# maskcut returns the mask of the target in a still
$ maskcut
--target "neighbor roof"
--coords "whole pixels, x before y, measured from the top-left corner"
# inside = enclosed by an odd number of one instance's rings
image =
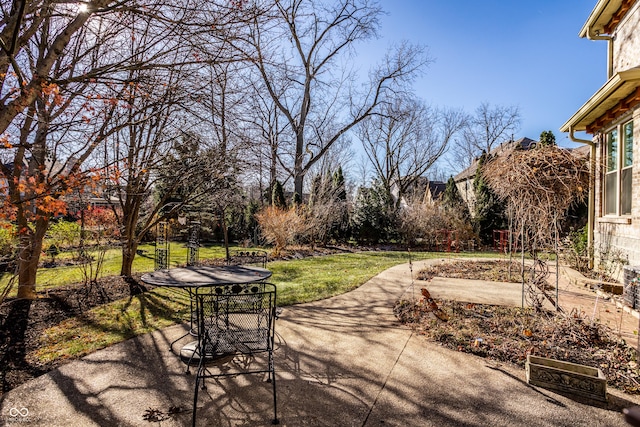
[[[523,137],[515,141],[507,141],[502,143],[497,147],[491,150],[490,154],[495,155],[502,155],[510,153],[518,148],[526,150],[530,149],[532,145],[538,142],[527,137]],[[454,177],[454,181],[458,182],[475,175],[477,169],[478,159],[477,159],[467,168]]]

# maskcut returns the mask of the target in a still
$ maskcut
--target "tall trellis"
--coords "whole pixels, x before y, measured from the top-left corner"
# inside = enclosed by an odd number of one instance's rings
[[[541,307],[542,300],[541,293],[555,304],[558,310],[558,276],[559,272],[558,249],[560,234],[560,222],[572,204],[585,198],[589,180],[589,171],[586,157],[554,146],[526,150],[517,150],[507,156],[498,157],[487,164],[482,172],[488,184],[501,199],[506,200],[512,216],[510,229],[519,233],[522,246],[523,307],[526,299],[532,306]],[[556,293],[555,298],[548,293],[544,286],[549,272],[547,264],[538,259],[539,251],[550,251],[556,254]],[[529,270],[528,281],[525,281],[525,250],[529,250],[533,257],[533,264]]]
[[[170,257],[169,249],[168,232],[168,226],[167,222],[158,222],[156,229],[156,236],[155,259],[155,270],[168,269],[169,265]]]
[[[192,266],[197,265],[199,261],[199,243],[200,225],[201,225],[199,221],[192,221],[189,225],[189,231],[187,247],[187,265]]]

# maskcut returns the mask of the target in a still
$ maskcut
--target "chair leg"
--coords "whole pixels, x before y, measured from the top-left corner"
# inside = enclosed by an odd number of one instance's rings
[[[273,426],[279,424],[279,420],[277,416],[277,409],[276,386],[275,369],[274,367],[272,354],[273,353],[269,352],[269,371],[268,375],[271,379],[273,395],[274,414],[274,418],[272,422]]]
[[[196,427],[196,415],[197,403],[199,383],[199,378],[197,375],[196,378],[194,393],[194,397],[192,415],[192,427]]]
[[[190,367],[194,357],[199,350],[200,348],[198,344],[195,349],[194,351],[189,358],[188,362],[186,364],[186,369],[185,373],[186,375],[190,375],[191,374],[190,369]],[[200,367],[200,362],[199,365]]]
[[[274,418],[272,422],[273,426],[279,424],[279,420],[277,416],[277,407],[276,388],[275,373],[273,373],[273,378],[272,382],[273,394],[274,414]]]
[[[191,333],[188,332],[184,334],[170,343],[170,350],[173,354],[174,351],[173,348],[174,344]]]

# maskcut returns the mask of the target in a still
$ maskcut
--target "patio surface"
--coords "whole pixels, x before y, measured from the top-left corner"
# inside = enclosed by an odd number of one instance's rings
[[[430,260],[397,266],[382,273],[354,291],[330,299],[285,308],[276,325],[276,349],[275,353],[279,419],[282,426],[557,426],[626,426],[620,409],[640,403],[640,399],[610,389],[608,404],[602,407],[592,406],[526,383],[524,370],[446,349],[415,334],[397,321],[392,312],[393,303],[408,291],[418,293],[424,283],[418,282],[412,288],[412,276],[426,264],[442,260]],[[190,426],[194,376],[184,375],[184,365],[168,350],[170,342],[185,332],[185,325],[178,325],[126,341],[67,364],[6,393],[0,405],[0,425],[69,426]],[[207,390],[200,393],[197,426],[267,426],[273,417],[271,386],[257,374],[210,381]],[[567,311],[576,310],[601,317],[624,336],[637,339],[638,319],[601,299],[596,303],[596,294],[571,284],[563,272],[560,284],[560,305]],[[498,296],[490,281],[467,287],[467,295],[456,286],[456,298],[478,297],[484,290]],[[159,422],[144,421],[143,416],[149,408],[167,414],[173,406],[182,410]],[[436,292],[446,298],[446,284]]]

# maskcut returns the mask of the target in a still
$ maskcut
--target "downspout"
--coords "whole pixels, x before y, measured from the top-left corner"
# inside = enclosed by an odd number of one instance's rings
[[[595,218],[595,168],[596,146],[593,141],[574,137],[574,130],[572,126],[569,127],[569,138],[573,141],[579,143],[590,145],[589,189],[588,202],[588,220],[587,229],[589,269],[593,269],[594,265],[594,240]],[[607,52],[608,56],[607,67],[607,78],[609,79],[613,74],[613,45],[614,37],[611,35],[602,35],[596,30],[595,35],[591,35],[588,30],[586,34],[589,40],[607,40]]]
[[[596,164],[595,160],[596,154],[596,145],[593,141],[584,139],[576,138],[574,135],[574,130],[571,125],[569,128],[569,138],[574,142],[590,145],[589,172],[588,206],[587,240],[588,244],[589,269],[593,269],[594,265],[594,237],[595,215],[595,182]]]
[[[607,40],[607,59],[608,57],[607,66],[607,79],[611,78],[613,74],[613,45],[614,37],[611,35],[600,35],[598,30],[595,35],[589,35],[589,32],[587,32],[587,38],[590,40]]]

